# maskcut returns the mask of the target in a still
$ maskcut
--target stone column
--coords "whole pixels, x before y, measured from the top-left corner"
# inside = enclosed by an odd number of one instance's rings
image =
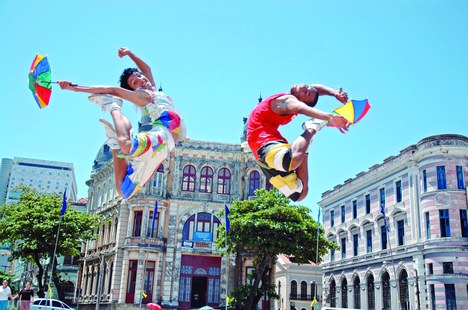
[[[361,283],[360,286],[361,305],[361,309],[366,309],[368,308],[367,283]]]
[[[129,265],[129,261],[128,252],[124,250],[121,273],[120,283],[120,287],[118,303],[120,304],[124,304],[125,303],[126,293],[126,289],[128,274]]]
[[[374,281],[374,286],[375,304],[375,309],[382,309],[383,305],[382,298],[382,283],[379,281]]]
[[[391,295],[391,308],[394,309],[400,309],[399,304],[399,293],[400,293],[398,285],[398,281],[395,279],[390,279]]]

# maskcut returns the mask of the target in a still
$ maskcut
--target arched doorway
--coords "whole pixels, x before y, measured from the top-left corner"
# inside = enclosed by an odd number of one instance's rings
[[[360,280],[358,276],[356,276],[353,283],[354,304],[354,306],[353,307],[357,309],[361,308],[361,304],[360,289]]]
[[[410,309],[409,304],[409,300],[408,279],[408,275],[405,269],[400,272],[399,279],[399,291],[400,295],[401,309],[404,310],[408,310]]]
[[[368,309],[371,310],[375,310],[375,297],[374,282],[374,278],[372,274],[370,274],[367,278],[367,297]]]
[[[336,284],[334,278],[330,283],[330,296],[329,294],[330,300],[330,306],[332,307],[336,307]]]
[[[341,292],[342,306],[343,308],[347,308],[348,306],[348,290],[346,277],[342,279],[341,288]]]
[[[391,310],[391,293],[390,278],[388,272],[384,272],[382,276],[382,297],[383,305],[382,309],[387,310]]]

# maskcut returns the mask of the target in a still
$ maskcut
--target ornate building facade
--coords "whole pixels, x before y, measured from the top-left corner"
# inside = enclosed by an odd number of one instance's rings
[[[255,189],[265,186],[265,181],[249,149],[245,150],[240,144],[231,144],[202,141],[191,141],[178,144],[169,157],[160,166],[150,182],[137,194],[125,202],[117,196],[114,183],[112,157],[109,148],[104,144],[95,160],[91,177],[87,183],[89,187],[89,197],[88,208],[90,213],[102,215],[106,219],[98,232],[98,240],[87,242],[83,248],[80,262],[77,294],[80,308],[124,308],[156,301],[166,308],[181,309],[199,308],[206,305],[214,307],[225,304],[226,291],[232,290],[235,281],[244,274],[236,270],[234,257],[221,256],[216,250],[214,243],[218,235],[217,229],[225,219],[218,214],[234,200],[243,200],[251,198]],[[270,309],[268,303],[264,309]]]
[[[368,170],[322,194],[322,200],[319,204],[324,213],[324,227],[328,238],[335,241],[340,246],[340,250],[332,251],[324,258],[323,271],[324,300],[331,307],[374,309],[468,309],[468,236],[466,180],[468,176],[468,137],[459,135],[438,135],[428,137],[401,151],[399,155],[386,158],[382,164],[374,165]]]

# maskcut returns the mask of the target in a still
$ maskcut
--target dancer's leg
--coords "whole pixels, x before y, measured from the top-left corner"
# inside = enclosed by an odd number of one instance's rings
[[[124,115],[120,109],[115,109],[110,112],[113,119],[114,124],[118,142],[123,153],[127,154],[130,152],[132,145],[130,134],[132,127],[131,123],[128,118]]]
[[[112,150],[114,165],[114,173],[116,188],[119,195],[119,196],[124,197],[121,187],[122,181],[126,175],[127,171],[128,163],[126,159],[125,158],[121,158],[117,156],[119,150],[117,149],[113,149],[115,150]]]

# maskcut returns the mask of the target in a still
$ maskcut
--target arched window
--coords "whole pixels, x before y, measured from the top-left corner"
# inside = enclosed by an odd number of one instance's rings
[[[315,282],[311,282],[311,298],[314,299],[312,298],[316,297],[317,293],[316,295],[316,284]]]
[[[401,309],[404,310],[409,310],[410,308],[409,300],[408,281],[408,275],[405,269],[400,272],[399,281],[399,285],[400,291],[399,289],[400,297]]]
[[[302,281],[301,284],[301,300],[307,300],[307,283],[306,281]]]
[[[342,307],[347,308],[348,306],[348,295],[347,282],[346,278],[343,278],[341,286],[341,289]]]
[[[388,273],[386,271],[382,276],[382,291],[383,305],[382,309],[387,310],[391,310],[391,295],[390,278]]]
[[[360,289],[360,280],[358,276],[356,276],[353,283],[354,302],[354,306],[353,307],[357,309],[361,308],[361,304]]]
[[[221,168],[218,173],[218,180],[217,193],[220,194],[224,194],[229,195],[230,193],[231,179],[231,172],[226,168]]]
[[[330,283],[330,293],[329,297],[330,301],[330,306],[332,307],[336,307],[336,285],[335,280],[332,280]]]
[[[367,278],[367,293],[368,309],[371,310],[375,310],[375,297],[374,282],[374,278],[372,274],[370,274]]]
[[[205,212],[200,212],[189,217],[186,221],[184,225],[183,230],[182,240],[194,240],[198,238],[207,237],[211,236],[212,240],[210,241],[215,241],[220,234],[215,231],[221,224],[220,220],[215,216],[209,213]]]
[[[249,176],[249,196],[253,196],[255,195],[254,191],[260,187],[260,173],[257,171],[255,170],[251,172]]]
[[[213,170],[210,166],[206,166],[201,169],[200,174],[200,186],[199,191],[203,193],[212,193],[213,179]]]
[[[183,171],[182,190],[182,191],[186,191],[193,192],[195,191],[196,169],[193,165],[188,165],[184,167]]]
[[[291,284],[290,297],[292,299],[296,299],[297,297],[297,283],[294,279],[292,282],[291,280]]]
[[[281,296],[281,281],[279,281],[278,284],[278,294],[277,292],[278,296],[282,297]]]

